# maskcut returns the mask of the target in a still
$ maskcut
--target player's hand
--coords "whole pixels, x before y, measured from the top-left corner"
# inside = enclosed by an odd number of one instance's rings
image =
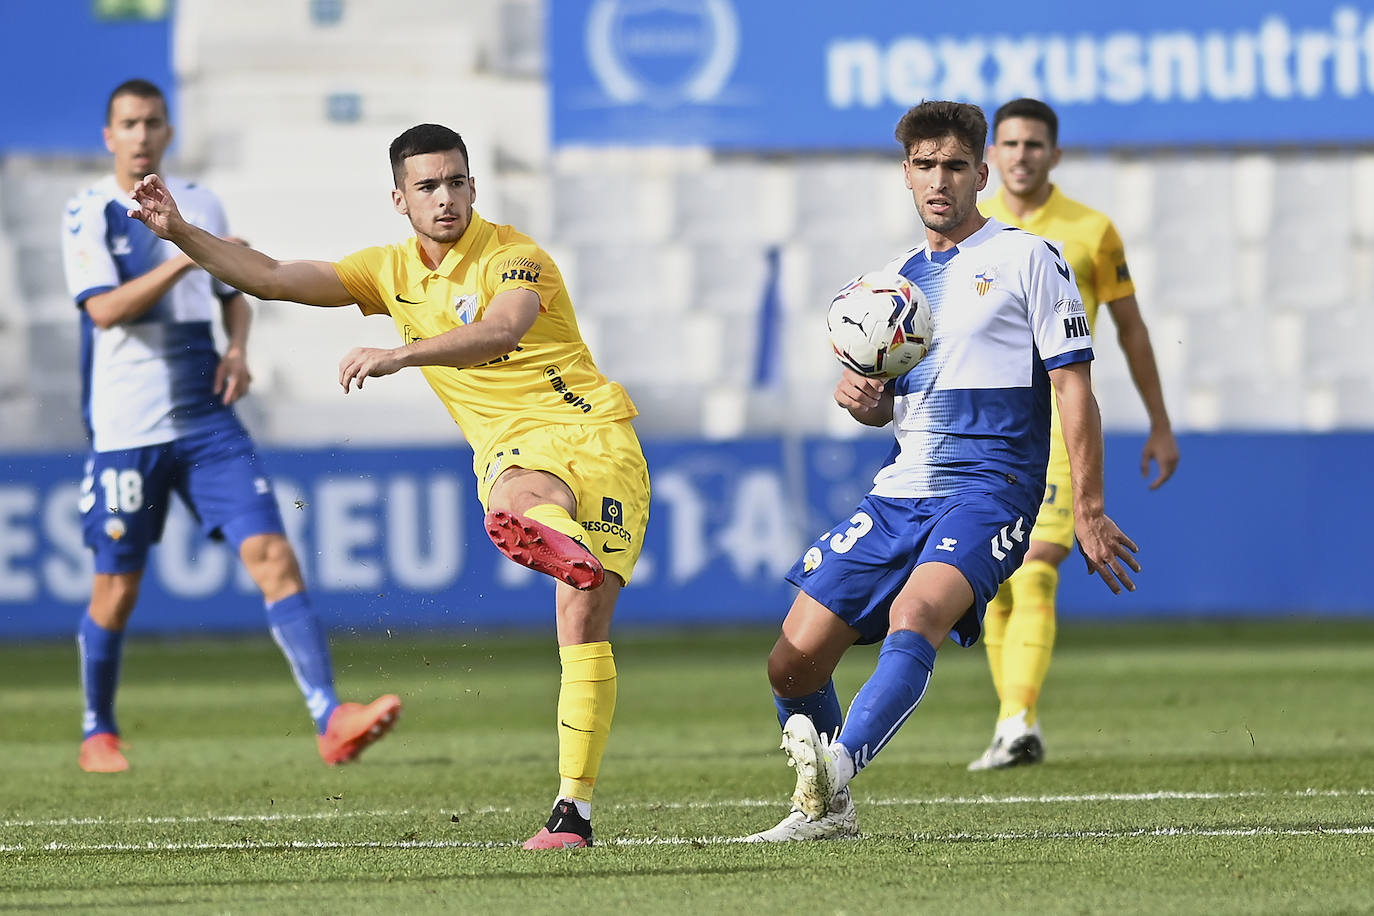
[[[171,232],[182,219],[175,201],[170,192],[160,177],[155,174],[150,174],[139,180],[129,194],[137,206],[127,211],[128,216],[140,221],[159,237],[169,240]]]
[[[365,378],[386,376],[395,373],[403,366],[395,349],[359,347],[353,349],[341,360],[339,380],[346,394],[355,382],[357,387],[361,391]]]
[[[1134,554],[1139,548],[1105,513],[1094,516],[1080,517],[1076,524],[1076,536],[1079,549],[1085,560],[1088,572],[1099,576],[1114,594],[1120,594],[1122,587],[1129,591],[1135,591],[1135,585],[1126,569],[1138,573],[1142,569]]]
[[[248,392],[252,379],[244,355],[238,351],[231,350],[222,356],[217,368],[214,383],[214,393],[222,396],[222,402],[226,405],[232,404]]]
[[[841,376],[834,393],[834,399],[838,405],[848,410],[870,411],[878,407],[882,401],[886,380],[864,376],[843,367]]]
[[[1141,470],[1142,478],[1149,478],[1152,460],[1158,468],[1157,476],[1148,485],[1150,490],[1155,490],[1171,478],[1177,468],[1179,460],[1179,452],[1176,440],[1172,432],[1168,429],[1157,431],[1152,430],[1143,448],[1141,458]]]

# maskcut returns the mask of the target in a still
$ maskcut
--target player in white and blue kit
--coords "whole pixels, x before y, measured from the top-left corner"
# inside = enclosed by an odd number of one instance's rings
[[[1043,239],[983,217],[976,208],[977,193],[986,184],[986,121],[976,105],[927,101],[907,112],[897,126],[905,179],[926,230],[925,242],[887,264],[920,286],[932,303],[934,343],[925,359],[904,376],[887,383],[844,370],[834,398],[862,424],[894,427],[896,444],[856,511],[814,542],[787,576],[800,590],[769,658],[769,674],[789,762],[798,771],[792,813],[776,826],[748,838],[757,841],[820,839],[857,834],[857,818],[847,785],[889,741],[918,705],[929,683],[937,648],[947,635],[965,647],[978,639],[984,607],[1020,563],[1044,492],[1052,395],[1057,394],[1072,466],[1078,541],[1088,565],[1115,592],[1135,588],[1126,569],[1138,571],[1133,544],[1103,512],[1101,427],[1090,383],[1091,338],[1071,272],[1059,251]],[[843,717],[831,674],[850,645],[883,641],[876,669]]]
[[[92,598],[78,635],[85,706],[80,766],[91,773],[127,770],[114,713],[124,631],[136,602],[150,547],[160,539],[172,493],[181,496],[207,535],[231,541],[264,596],[270,630],[285,654],[317,726],[319,752],[328,764],[352,759],[394,723],[401,703],[392,695],[368,704],[340,703],[336,695],[326,633],[310,602],[269,481],[231,404],[247,391],[250,379],[245,356],[251,309],[244,296],[211,277],[128,214],[132,185],[157,169],[172,136],[165,100],[158,86],[136,79],[117,87],[109,97],[104,139],[114,158],[115,172],[76,196],[67,207],[63,232],[64,261],[69,291],[81,309],[83,414],[91,447],[82,492],[84,540],[94,553]],[[216,235],[228,235],[219,199],[202,187],[180,181],[175,185],[187,217]],[[212,327],[221,320],[228,343],[223,355],[216,351]]]

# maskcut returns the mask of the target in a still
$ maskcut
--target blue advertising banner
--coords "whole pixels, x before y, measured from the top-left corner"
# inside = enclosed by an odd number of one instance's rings
[[[894,124],[907,108],[929,98],[974,102],[990,113],[1002,102],[1028,95],[1056,106],[1062,119],[1061,145],[1074,147],[1366,143],[1374,141],[1374,5],[1367,0],[1223,0],[1208,3],[1174,0],[1135,4],[1075,0],[1041,3],[988,0],[969,7],[932,7],[885,0],[796,0],[550,0],[549,79],[554,144],[696,144],[746,150],[893,149]]]
[[[0,1],[0,35],[6,37],[0,59],[0,84],[13,87],[0,128],[0,153],[18,151],[41,153],[101,152],[105,150],[101,134],[108,95],[115,87],[129,78],[143,78],[158,84],[168,99],[175,124],[176,87],[172,72],[170,2],[129,2],[90,0]]]
[[[1073,557],[1062,567],[1060,612],[1067,617],[1374,614],[1374,597],[1356,583],[1367,564],[1366,520],[1374,515],[1374,491],[1350,478],[1374,464],[1374,434],[1186,436],[1181,443],[1183,462],[1176,479],[1152,494],[1138,476],[1139,436],[1108,437],[1108,511],[1141,546],[1137,593],[1115,597]],[[362,629],[552,627],[552,582],[503,558],[486,539],[465,449],[268,453],[277,495],[316,601],[333,626]],[[618,626],[779,623],[795,592],[782,576],[812,539],[852,513],[890,443],[879,435],[847,440],[646,443],[654,488],[652,516],[641,562],[617,612]],[[70,636],[88,600],[91,570],[78,516],[80,457],[68,455],[0,456],[0,639]],[[137,631],[182,632],[257,629],[264,625],[260,598],[229,549],[205,542],[185,511],[176,511],[151,562],[132,627]]]

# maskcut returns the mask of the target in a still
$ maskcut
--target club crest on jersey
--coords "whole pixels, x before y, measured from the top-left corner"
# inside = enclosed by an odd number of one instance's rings
[[[989,268],[981,271],[973,277],[973,281],[972,286],[979,296],[985,296],[995,285],[998,273],[993,269]]]
[[[104,527],[105,534],[111,539],[118,542],[127,532],[127,527],[124,521],[119,518],[110,518],[106,520]]]
[[[818,547],[812,546],[805,553],[803,559],[803,574],[809,574],[818,568],[822,561],[823,557],[822,553]]]
[[[469,324],[473,322],[477,308],[478,300],[476,294],[455,296],[453,305],[459,320],[464,324]]]

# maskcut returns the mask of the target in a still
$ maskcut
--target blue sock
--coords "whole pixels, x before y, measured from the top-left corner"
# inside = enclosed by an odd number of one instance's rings
[[[272,636],[286,657],[319,734],[324,734],[330,716],[339,703],[335,691],[327,635],[305,592],[299,593],[266,605],[267,617]]]
[[[832,740],[838,732],[843,722],[842,712],[832,679],[818,691],[801,697],[785,698],[774,695],[774,700],[780,724],[784,726],[788,718],[794,714],[803,714],[810,717],[819,735],[828,735]]]
[[[77,637],[84,698],[83,739],[98,733],[118,734],[114,713],[114,702],[119,677],[122,654],[123,631],[111,631],[100,626],[86,613],[80,622]]]
[[[895,630],[885,638],[874,673],[856,694],[838,740],[852,755],[856,773],[863,769],[896,732],[919,704],[931,677],[936,654],[935,648],[920,634],[907,630]]]

